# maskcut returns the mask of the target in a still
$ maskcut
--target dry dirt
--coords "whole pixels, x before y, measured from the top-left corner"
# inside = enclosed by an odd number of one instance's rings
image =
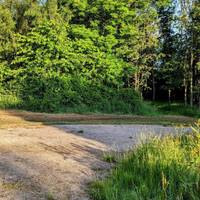
[[[100,160],[101,156],[99,153],[107,149],[106,145],[96,141],[84,138],[74,134],[67,133],[64,131],[55,127],[43,127],[41,128],[34,128],[24,129],[26,128],[4,129],[0,130],[0,200],[37,200],[50,199],[52,198],[60,200],[77,200],[75,199],[83,200],[87,198],[84,185],[94,178],[95,169],[106,168],[106,163]]]
[[[154,132],[157,134],[166,134],[170,132],[177,132],[174,128],[150,125],[149,126],[137,125],[70,125],[46,126],[41,123],[34,123],[27,119],[24,114],[1,111],[0,116],[0,200],[45,200],[88,200],[86,189],[88,184],[101,171],[110,168],[109,164],[102,161],[104,151],[117,150],[123,151],[127,149],[138,142],[144,132],[146,133]],[[82,117],[78,115],[72,115],[76,117]]]
[[[0,110],[0,127],[24,127],[39,126],[43,124],[47,125],[52,124],[72,123],[85,124],[158,124],[162,125],[181,124],[193,124],[197,119],[191,117],[181,116],[174,116],[169,115],[159,116],[147,116],[121,115],[99,114],[90,114],[86,115],[74,114],[55,114],[39,113],[23,111],[15,110]]]

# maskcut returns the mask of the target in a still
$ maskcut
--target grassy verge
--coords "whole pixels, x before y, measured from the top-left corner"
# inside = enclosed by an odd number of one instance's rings
[[[166,115],[177,115],[188,116],[198,118],[200,118],[200,112],[199,108],[195,107],[186,106],[182,103],[171,103],[171,104],[163,102],[155,102],[157,103],[152,103],[152,107],[153,105],[156,111],[157,109],[157,113],[163,114]]]
[[[200,158],[199,160],[200,152],[200,128],[198,125],[195,129],[194,134],[190,135],[185,135],[174,137],[166,137],[162,139],[153,139],[148,142],[141,145],[136,150],[129,153],[118,164],[107,179],[98,181],[92,183],[90,193],[93,200],[176,200],[196,200],[200,199]]]
[[[88,105],[81,103],[75,104],[72,106],[64,106],[61,104],[57,105],[54,110],[49,109],[49,111],[44,110],[37,106],[35,107],[27,104],[15,95],[0,95],[0,109],[18,109],[31,111],[36,112],[49,112],[54,114],[71,113],[94,115],[110,114],[111,115],[133,115],[149,117],[155,121],[157,121],[156,124],[158,123],[158,120],[162,122],[158,124],[164,124],[162,119],[164,115],[185,116],[191,117],[196,119],[200,118],[200,111],[197,107],[193,107],[185,106],[181,103],[174,103],[170,104],[163,102],[148,102],[142,101],[136,97],[132,93],[127,97],[130,97],[126,101],[126,93],[123,99],[112,99],[104,101],[98,101],[92,102]],[[165,125],[166,124],[172,124],[171,120],[166,120]],[[133,123],[129,119],[127,123]],[[49,108],[54,108],[53,104],[53,106]],[[151,123],[152,120],[150,120],[150,125]],[[145,122],[148,123],[148,120]],[[176,119],[175,122],[176,124]]]

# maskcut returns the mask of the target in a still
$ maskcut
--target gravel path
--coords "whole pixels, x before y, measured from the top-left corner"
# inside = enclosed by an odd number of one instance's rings
[[[94,140],[102,143],[106,145],[110,150],[119,151],[125,151],[129,149],[143,140],[149,137],[154,136],[160,136],[168,134],[177,134],[185,132],[191,131],[190,128],[182,128],[168,127],[157,125],[61,125],[56,127],[63,129],[67,132],[71,132],[85,138]]]
[[[172,133],[177,133],[181,130],[169,127],[147,125],[147,126],[139,125],[61,125],[57,126],[48,126],[24,128],[14,128],[0,129],[0,200],[46,200],[50,199],[61,200],[89,200],[86,191],[87,183],[94,179],[96,175],[96,170],[100,171],[109,168],[109,164],[102,161],[102,152],[113,150],[122,151],[127,150],[134,145],[138,143],[140,139],[153,134],[160,135]],[[185,132],[190,129],[184,129]]]

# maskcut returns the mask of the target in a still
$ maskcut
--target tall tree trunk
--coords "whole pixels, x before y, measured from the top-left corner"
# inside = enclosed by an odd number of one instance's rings
[[[138,73],[135,73],[134,76],[135,81],[134,84],[135,87],[135,91],[140,92],[139,81],[139,77]]]
[[[137,73],[134,74],[134,80],[135,78],[134,83],[135,91],[137,91],[139,95],[139,96],[141,99],[142,101],[143,97],[143,93],[141,88],[140,87],[140,75]]]
[[[199,103],[198,101],[199,107],[199,111],[200,109],[200,94],[199,97],[199,101],[198,99]]]
[[[193,107],[193,52],[191,52],[191,56],[190,67],[191,72],[190,70],[190,106]]]
[[[193,74],[191,71],[190,78],[190,106],[193,107]]]
[[[156,95],[156,90],[155,83],[155,79],[154,70],[152,73],[152,92],[153,92],[152,96],[152,100],[155,101]]]
[[[187,85],[186,78],[184,78],[184,105],[187,106]]]
[[[168,103],[171,104],[171,89],[169,89],[168,92]]]

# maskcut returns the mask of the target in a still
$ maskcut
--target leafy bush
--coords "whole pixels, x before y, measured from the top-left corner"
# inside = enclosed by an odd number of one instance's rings
[[[0,107],[1,109],[14,108],[20,108],[22,106],[22,102],[20,98],[13,94],[2,94],[1,92],[0,97]]]
[[[196,200],[200,199],[200,169],[199,171],[200,161],[199,157],[200,153],[200,123],[194,130],[194,133],[173,137],[156,138],[152,139],[148,142],[141,145],[135,150],[130,152],[119,164],[112,172],[108,178],[104,180],[92,183],[91,188],[91,195],[94,200],[128,200],[132,199],[143,200],[148,200],[152,199],[157,200],[172,200],[176,199],[185,200]]]
[[[67,26],[55,23],[52,21],[34,28],[25,35],[16,34],[16,48],[12,62],[0,66],[2,70],[0,73],[0,78],[3,90],[9,91],[15,94],[20,101],[20,107],[28,110],[50,112],[85,112],[126,113],[143,114],[148,108],[144,108],[143,104],[137,93],[131,88],[125,89],[123,84],[124,72],[125,70],[127,78],[132,73],[131,68],[128,63],[119,58],[113,53],[112,49],[116,42],[114,38],[110,36],[103,38],[97,31],[87,28],[83,25],[72,25],[69,31]],[[4,107],[9,107],[6,103]]]

